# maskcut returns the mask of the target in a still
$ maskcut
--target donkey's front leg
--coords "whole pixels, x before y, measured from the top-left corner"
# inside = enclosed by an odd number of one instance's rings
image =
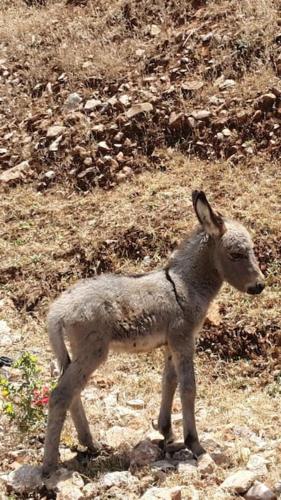
[[[193,358],[193,349],[190,349],[188,353],[182,352],[173,352],[173,359],[177,373],[183,413],[183,421],[184,443],[192,452],[195,458],[206,452],[199,442],[195,420],[195,405],[196,389]]]
[[[158,429],[160,433],[164,436],[165,443],[170,444],[174,439],[174,435],[172,430],[171,419],[171,413],[173,400],[177,385],[177,376],[173,362],[171,352],[167,347],[165,355],[165,364],[163,373],[162,384],[162,395],[161,406],[158,421]]]

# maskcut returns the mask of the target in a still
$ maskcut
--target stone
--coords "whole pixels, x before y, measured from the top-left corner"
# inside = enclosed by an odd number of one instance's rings
[[[274,491],[278,494],[276,495],[281,495],[281,480],[277,482],[274,486]]]
[[[222,488],[232,493],[238,494],[242,494],[249,490],[255,480],[256,476],[252,471],[246,470],[241,470],[234,473],[227,477],[221,485],[221,489]]]
[[[219,465],[227,464],[229,461],[229,459],[226,453],[221,450],[217,449],[210,453],[210,455],[215,463],[215,464],[221,466]]]
[[[48,180],[49,180],[49,181],[54,179],[56,175],[55,171],[51,170],[48,171],[44,173],[44,178]]]
[[[216,467],[216,465],[213,459],[210,454],[206,453],[200,456],[199,456],[197,461],[198,463],[198,470],[202,475],[206,475],[211,474],[215,471]]]
[[[245,499],[250,500],[277,500],[277,497],[275,493],[264,484],[258,481],[256,481],[254,485],[248,490],[244,497]]]
[[[30,165],[28,160],[25,160],[20,163],[14,167],[10,168],[11,169],[6,170],[0,174],[0,184],[1,182],[5,184],[11,182],[24,179],[29,171],[30,169]]]
[[[191,91],[199,90],[204,86],[204,82],[201,80],[191,80],[186,82],[182,85],[182,89],[184,90]]]
[[[100,481],[99,482],[100,486],[107,488],[125,486],[130,486],[134,485],[138,483],[138,479],[132,475],[129,471],[118,471],[114,472],[110,472],[101,477]]]
[[[58,150],[60,142],[61,142],[63,136],[61,135],[59,136],[53,141],[51,143],[49,147],[49,151],[54,152],[56,152]]]
[[[127,401],[127,405],[135,409],[143,409],[144,407],[144,401],[141,399],[135,399]],[[129,168],[130,170],[130,172],[128,173],[132,174],[132,169],[129,167],[126,168]],[[123,171],[124,171],[126,167],[125,167],[124,167]]]
[[[6,476],[2,477],[2,479],[7,486],[17,493],[26,493],[37,489],[43,486],[42,476],[42,472],[40,467],[26,464],[17,469]]]
[[[100,150],[104,152],[106,152],[110,151],[110,148],[106,142],[107,141],[100,141],[98,144],[99,151]]]
[[[93,111],[102,106],[102,101],[98,99],[89,99],[91,100],[87,100],[84,106],[84,109],[87,111]]]
[[[211,112],[207,110],[197,110],[192,112],[191,115],[195,120],[204,120],[208,119],[211,115]]]
[[[63,134],[66,129],[66,127],[64,126],[58,125],[54,125],[50,127],[49,127],[47,131],[47,137],[50,138],[56,138],[61,135]]]
[[[77,490],[81,490],[84,486],[84,482],[80,474],[75,471],[73,472],[64,468],[60,468],[53,473],[49,478],[44,479],[44,483],[47,489],[52,490],[57,489],[55,490],[62,493],[60,500],[64,499],[63,498],[63,491],[67,496],[70,491],[71,494],[71,489],[75,490],[77,495],[79,494]],[[72,499],[68,496],[68,500]],[[78,497],[82,499],[82,496]]]
[[[161,28],[158,26],[154,24],[152,24],[150,28],[150,33],[152,36],[156,36],[160,34],[161,32]]]
[[[129,106],[130,104],[131,98],[126,94],[119,96],[119,102],[125,106]]]
[[[151,463],[157,461],[162,458],[162,450],[154,443],[150,439],[145,439],[136,445],[133,449],[131,453],[130,463],[130,467],[134,467],[143,466]]]
[[[219,83],[219,89],[222,90],[226,90],[232,88],[236,85],[236,81],[232,79],[226,79]]]
[[[122,443],[127,442],[128,442],[128,438],[127,429],[123,427],[119,426],[113,426],[107,430],[105,434],[106,438],[106,442],[111,446],[115,448],[118,448]]]
[[[222,130],[222,134],[226,137],[230,137],[232,134],[230,130],[231,129],[225,128]]]
[[[132,106],[126,113],[127,117],[130,118],[131,118],[141,113],[147,113],[152,111],[153,110],[153,106],[152,104],[148,102],[143,102],[145,103],[139,103]]]
[[[180,112],[181,113],[177,113],[173,111],[172,111],[169,118],[169,126],[176,129],[181,127],[183,124],[184,117],[184,113]]]
[[[168,488],[169,487],[163,488],[153,487],[148,489],[141,498],[143,500],[155,500],[159,499],[164,500],[181,500],[182,497],[181,492],[181,487],[176,486],[178,487]]]
[[[70,111],[74,111],[78,109],[82,101],[82,100],[81,96],[77,93],[71,93],[67,98],[64,103],[64,106],[66,110]]]
[[[151,469],[162,470],[160,471],[166,472],[175,470],[175,465],[167,460],[161,460],[151,463]]]
[[[268,473],[267,464],[267,460],[262,456],[257,454],[255,455],[251,455],[247,464],[246,468],[251,471],[255,473],[257,477],[260,476],[264,476]]]
[[[178,473],[183,474],[186,476],[191,477],[197,477],[198,475],[198,469],[196,465],[196,462],[191,460],[192,461],[186,462],[180,462],[177,466]]]
[[[84,499],[93,499],[97,497],[98,495],[98,487],[97,483],[90,482],[84,486],[82,490]]]

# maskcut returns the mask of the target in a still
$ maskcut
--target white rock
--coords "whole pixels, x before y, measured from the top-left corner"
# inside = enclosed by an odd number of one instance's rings
[[[274,489],[279,496],[281,493],[281,480],[279,481],[274,485]]]
[[[89,99],[91,100],[87,100],[85,104],[84,109],[88,111],[92,111],[102,106],[102,101],[98,99]]]
[[[79,108],[80,103],[81,105],[82,100],[81,96],[77,93],[71,93],[67,98],[64,103],[65,108],[69,111],[74,111]]]
[[[144,407],[144,401],[141,399],[135,399],[127,401],[127,405],[135,409],[143,409]]]
[[[49,127],[47,131],[47,137],[50,138],[55,138],[63,134],[66,129],[66,127],[59,125],[54,125],[50,127]]]
[[[268,472],[267,465],[266,467],[267,461],[263,456],[257,454],[255,455],[251,455],[247,464],[247,469],[255,473],[257,477],[260,476],[265,476]]]
[[[47,171],[44,175],[44,178],[48,179],[46,180],[51,180],[55,178],[56,175],[55,172],[56,171],[51,170]]]
[[[110,148],[106,142],[107,141],[101,141],[98,143],[98,147],[100,150],[105,152],[110,151]]]
[[[192,112],[191,115],[195,120],[203,120],[209,118],[211,114],[211,112],[207,110],[197,110]]]
[[[17,469],[6,476],[2,478],[7,485],[14,491],[17,493],[23,493],[36,490],[37,488],[41,488],[43,485],[42,476],[42,472],[41,468],[30,465],[25,464]]]
[[[67,492],[71,490],[71,488],[75,488],[77,490],[81,490],[84,486],[84,482],[82,478],[79,473],[75,471],[73,472],[68,470],[64,468],[60,468],[60,469],[54,472],[50,477],[51,478],[44,479],[44,483],[48,489],[55,489],[60,492]],[[62,500],[62,496],[61,499]]]
[[[129,106],[130,104],[131,98],[126,94],[122,95],[119,98],[120,103],[124,105],[125,106]]]
[[[206,453],[198,457],[198,470],[201,474],[205,475],[206,474],[212,474],[215,470],[217,466],[211,456],[207,453]]]
[[[141,498],[143,500],[155,500],[159,499],[164,500],[181,500],[182,496],[181,495],[181,487],[176,486],[178,487],[168,488],[169,487],[163,488],[153,487],[148,489],[145,493]]]
[[[150,112],[153,110],[153,106],[152,104],[148,102],[143,102],[145,103],[139,103],[132,106],[126,113],[127,117],[130,118],[131,118],[141,113],[146,112]]]
[[[246,492],[252,485],[255,480],[256,476],[252,471],[246,470],[242,470],[234,473],[227,477],[221,485],[222,488],[233,493],[241,494]]]
[[[158,26],[154,24],[152,24],[150,28],[150,33],[152,36],[156,36],[160,34],[161,32],[161,28]]]
[[[191,461],[187,462],[182,462],[178,464],[177,469],[179,473],[189,477],[194,477],[198,476],[198,469],[195,461]]]
[[[235,80],[231,79],[226,79],[219,84],[219,89],[222,90],[227,90],[225,89],[233,88],[236,84]]]
[[[9,326],[6,321],[2,320],[0,320],[0,336],[5,335],[6,335],[10,334],[11,330]]]
[[[93,499],[97,497],[98,493],[98,485],[95,483],[90,482],[83,487],[82,491],[84,496],[83,497],[83,498],[88,499]]]
[[[21,335],[15,332],[12,332],[9,326],[6,321],[2,320],[0,320],[0,347],[8,347],[21,340]]]
[[[249,489],[245,495],[245,499],[250,500],[276,500],[277,498],[276,494],[271,490],[264,484],[260,482],[256,481],[254,485]]]
[[[61,135],[60,135],[53,141],[52,141],[49,147],[49,151],[56,152],[58,150],[60,142],[61,142],[63,136]]]
[[[7,183],[11,181],[13,181],[25,178],[26,174],[30,171],[30,165],[28,160],[25,160],[11,168],[2,172],[0,176],[0,182]]]
[[[115,472],[111,472],[106,474],[102,477],[101,478],[99,482],[100,486],[107,488],[125,486],[129,486],[134,485],[138,483],[138,479],[132,475],[129,471],[117,471]]]

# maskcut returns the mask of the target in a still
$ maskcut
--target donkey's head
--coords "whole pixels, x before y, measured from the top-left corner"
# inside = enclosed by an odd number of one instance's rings
[[[253,250],[253,243],[247,229],[239,223],[224,218],[219,214],[214,212],[207,200],[203,191],[194,191],[192,197],[194,208],[198,219],[205,232],[207,233],[214,243],[214,260],[216,268],[222,279],[225,280],[240,291],[252,294],[260,294],[264,288],[264,278],[259,268],[258,263]]]

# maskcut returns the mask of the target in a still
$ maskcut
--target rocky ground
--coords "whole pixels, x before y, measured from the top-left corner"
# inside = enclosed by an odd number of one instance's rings
[[[50,0],[45,5],[28,7],[24,2],[3,0],[0,7],[0,188],[1,192],[0,293],[0,355],[16,360],[25,350],[37,356],[42,380],[47,387],[55,382],[57,374],[45,333],[45,317],[50,300],[75,280],[107,271],[130,273],[148,271],[160,265],[195,223],[190,197],[192,189],[203,188],[219,211],[242,221],[253,232],[256,252],[268,286],[260,297],[245,297],[226,286],[208,316],[197,344],[197,374],[198,384],[197,417],[199,433],[208,453],[196,463],[186,450],[163,450],[152,425],[159,408],[162,362],[162,352],[139,356],[113,356],[94,376],[83,396],[93,433],[104,445],[100,457],[92,457],[78,447],[71,421],[67,421],[61,441],[61,469],[43,485],[40,473],[45,425],[39,424],[35,431],[23,434],[2,412],[0,418],[0,496],[7,498],[53,498],[62,499],[102,498],[232,499],[275,499],[281,494],[280,387],[281,376],[280,297],[280,219],[281,31],[280,3],[272,0],[170,1],[97,1],[60,3]],[[173,420],[177,436],[181,440],[181,409],[178,395],[173,405]],[[18,385],[22,375],[16,368],[1,366],[1,376]]]

